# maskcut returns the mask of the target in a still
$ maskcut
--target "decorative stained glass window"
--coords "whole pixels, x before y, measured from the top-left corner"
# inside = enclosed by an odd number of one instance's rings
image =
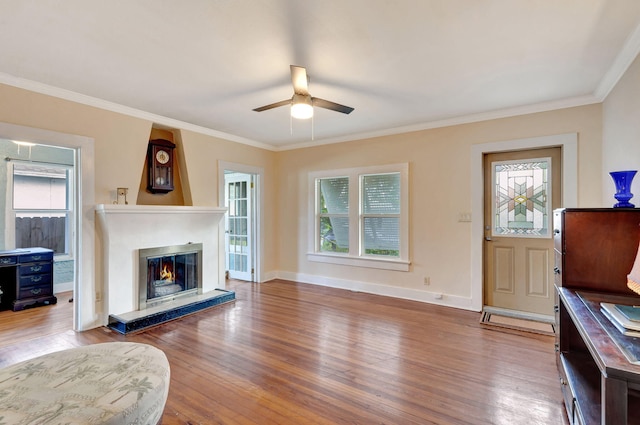
[[[492,162],[492,184],[493,192],[492,213],[493,221],[492,232],[494,236],[527,237],[550,238],[551,200],[551,158],[537,158],[528,160],[506,161]]]

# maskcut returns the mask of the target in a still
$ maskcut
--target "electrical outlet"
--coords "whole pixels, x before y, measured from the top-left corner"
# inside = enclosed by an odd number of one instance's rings
[[[95,301],[97,302],[101,302],[102,300],[102,294],[101,292],[97,292],[96,294]]]
[[[430,285],[430,277],[424,277],[424,285]]]

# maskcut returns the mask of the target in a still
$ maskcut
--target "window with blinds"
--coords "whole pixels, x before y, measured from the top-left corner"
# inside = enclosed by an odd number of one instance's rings
[[[331,262],[342,264],[362,265],[368,267],[402,270],[408,269],[408,164],[402,164],[311,173],[310,180],[314,200],[312,204],[314,228],[314,247],[309,256],[312,261]],[[384,265],[375,263],[384,260]]]
[[[362,249],[366,255],[382,255],[398,257],[399,252],[400,190],[400,173],[390,173],[389,174],[365,175],[361,176],[361,212],[360,224],[362,239]]]
[[[319,185],[319,205],[320,209],[319,213],[320,251],[329,252],[336,252],[349,253],[349,181],[348,177],[337,177],[335,178],[318,179]]]

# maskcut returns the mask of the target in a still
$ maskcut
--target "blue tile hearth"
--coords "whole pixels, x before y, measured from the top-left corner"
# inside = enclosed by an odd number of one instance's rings
[[[156,325],[215,306],[230,302],[235,300],[235,292],[222,290],[218,289],[209,293],[195,296],[191,299],[166,303],[161,306],[142,311],[138,311],[116,315],[110,315],[109,320],[108,327],[122,334],[137,332]]]

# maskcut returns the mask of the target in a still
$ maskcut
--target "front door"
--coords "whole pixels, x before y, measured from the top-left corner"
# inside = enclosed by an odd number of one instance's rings
[[[561,206],[561,147],[531,150],[485,154],[484,159],[484,195],[485,199],[484,224],[485,233],[484,252],[484,305],[522,312],[527,312],[552,316],[554,303],[553,282],[553,263],[552,210]]]
[[[253,281],[254,262],[253,257],[253,178],[252,174],[236,173],[225,173],[225,200],[228,211],[226,217],[225,241],[226,253],[226,268],[230,278],[249,281]]]

